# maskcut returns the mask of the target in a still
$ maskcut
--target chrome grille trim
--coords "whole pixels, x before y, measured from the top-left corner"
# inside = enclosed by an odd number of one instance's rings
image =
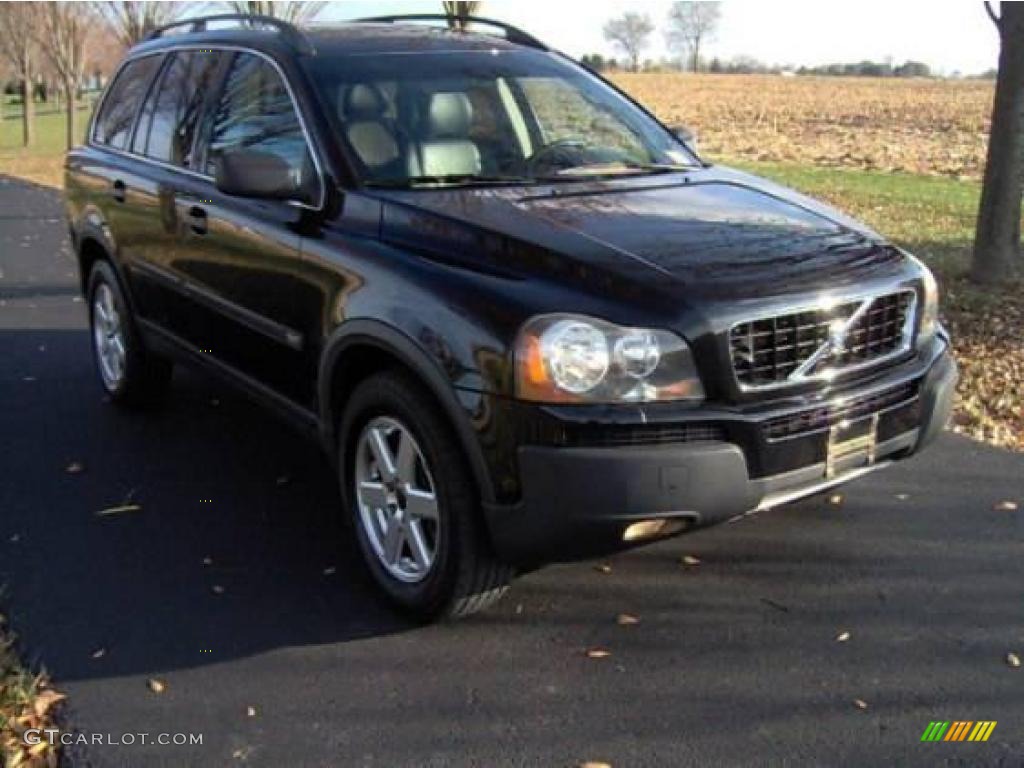
[[[904,287],[894,290],[883,290],[856,296],[841,296],[806,305],[789,307],[778,313],[739,321],[730,328],[728,335],[729,354],[735,379],[741,391],[763,391],[817,381],[829,381],[842,374],[876,366],[905,354],[911,348],[916,318],[917,293],[913,288]]]

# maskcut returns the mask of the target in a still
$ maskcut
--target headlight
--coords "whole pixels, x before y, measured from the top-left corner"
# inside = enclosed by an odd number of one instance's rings
[[[920,268],[923,287],[923,296],[924,300],[920,318],[917,341],[919,346],[924,346],[930,343],[935,336],[938,328],[939,296],[937,283],[930,269],[915,258]]]
[[[704,393],[689,347],[683,339],[667,331],[621,327],[598,319],[568,314],[535,317],[525,325],[516,341],[516,395],[523,399],[541,402],[646,402],[658,400],[704,399]]]

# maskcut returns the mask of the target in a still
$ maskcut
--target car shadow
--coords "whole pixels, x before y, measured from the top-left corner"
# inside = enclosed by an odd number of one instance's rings
[[[13,622],[26,647],[58,678],[68,680],[198,666],[283,646],[339,642],[403,631],[414,627],[380,601],[362,568],[351,529],[345,525],[333,473],[319,447],[256,405],[205,378],[179,368],[163,406],[134,414],[108,402],[95,379],[84,329],[0,331],[5,361],[0,379],[3,407],[0,454],[0,580],[8,584]]]

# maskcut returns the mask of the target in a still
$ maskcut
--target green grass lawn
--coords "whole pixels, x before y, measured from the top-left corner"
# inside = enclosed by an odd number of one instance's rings
[[[0,121],[0,172],[50,186],[61,187],[63,159],[66,147],[66,115],[62,112],[37,115],[35,121],[35,139],[33,145],[27,148],[22,145],[22,125],[20,117]],[[81,142],[90,113],[89,109],[80,109],[77,115],[77,134]]]

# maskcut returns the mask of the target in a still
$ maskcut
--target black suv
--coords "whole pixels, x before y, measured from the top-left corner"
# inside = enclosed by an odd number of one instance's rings
[[[843,214],[772,183],[702,161],[687,143],[609,83],[517,29],[480,19],[470,34],[406,16],[301,30],[274,19],[216,17],[160,30],[131,50],[98,106],[85,145],[67,156],[67,205],[102,387],[119,404],[149,401],[169,384],[173,361],[197,365],[239,386],[321,440],[339,474],[344,504],[375,582],[397,603],[421,617],[472,613],[500,597],[515,572],[556,560],[595,556],[777,505],[841,483],[919,451],[947,422],[956,378],[948,337],[938,321],[936,282],[923,264]]]

